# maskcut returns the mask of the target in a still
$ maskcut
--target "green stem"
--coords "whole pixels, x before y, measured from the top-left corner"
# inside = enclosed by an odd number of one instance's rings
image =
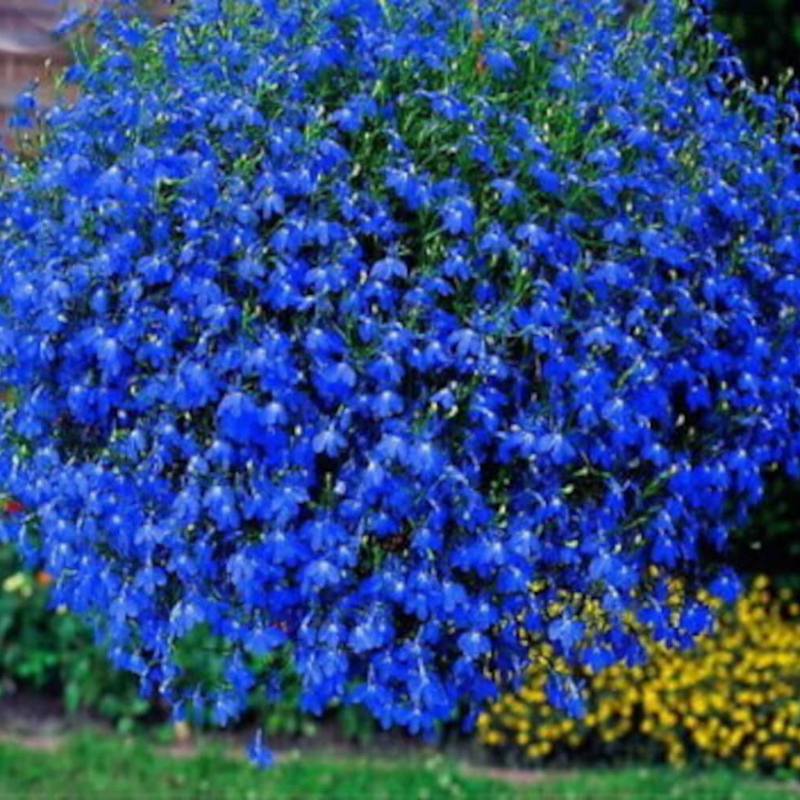
[[[483,36],[483,28],[480,9],[480,0],[470,0],[470,7],[471,11],[473,36],[474,40],[478,42],[482,40]]]

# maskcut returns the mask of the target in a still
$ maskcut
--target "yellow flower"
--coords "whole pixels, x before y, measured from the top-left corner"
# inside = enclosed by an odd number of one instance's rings
[[[572,721],[546,703],[544,688],[549,666],[540,650],[521,693],[493,705],[478,721],[478,736],[489,746],[502,746],[515,741],[527,758],[540,759],[560,749],[581,747],[592,739],[610,744],[634,732],[659,744],[670,764],[683,764],[691,754],[739,761],[746,770],[768,765],[800,768],[800,701],[795,693],[800,680],[800,604],[786,591],[771,592],[769,579],[761,577],[754,581],[749,592],[732,609],[723,609],[716,634],[705,638],[689,651],[674,651],[655,641],[647,644],[650,660],[643,665],[630,668],[620,663],[595,675],[587,669],[582,676],[589,686],[589,707],[585,719]],[[678,614],[684,587],[673,581],[671,604]],[[597,604],[587,599],[585,609],[586,615],[601,615]],[[630,627],[640,635],[644,632],[631,617]],[[554,665],[557,670],[568,669],[562,658]]]
[[[7,593],[12,593],[22,592],[28,583],[28,578],[24,573],[18,572],[5,579],[2,585],[3,591]]]

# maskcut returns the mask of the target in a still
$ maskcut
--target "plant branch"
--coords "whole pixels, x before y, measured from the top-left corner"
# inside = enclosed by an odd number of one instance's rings
[[[470,6],[472,21],[472,37],[473,43],[477,49],[476,70],[479,74],[483,73],[486,68],[485,58],[481,50],[484,38],[484,30],[481,17],[480,0],[470,0]]]
[[[484,33],[481,16],[480,5],[480,0],[470,0],[470,5],[472,20],[472,33],[474,41],[479,42],[483,40]]]

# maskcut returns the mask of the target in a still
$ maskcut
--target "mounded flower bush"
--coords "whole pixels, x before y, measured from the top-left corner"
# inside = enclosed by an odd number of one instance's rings
[[[210,713],[220,725],[236,718],[251,693],[280,690],[275,658],[292,658],[309,711],[340,701],[364,704],[383,723],[425,733],[460,713],[469,721],[502,687],[521,678],[532,654],[553,653],[548,697],[573,715],[583,707],[579,670],[644,659],[643,637],[682,647],[710,628],[713,616],[699,589],[733,600],[739,583],[722,565],[726,537],[762,493],[762,475],[772,468],[798,473],[800,191],[797,92],[757,92],[697,4],[657,0],[638,13],[609,0],[486,0],[478,6],[446,0],[198,1],[160,28],[106,13],[97,25],[101,43],[70,72],[81,99],[48,114],[38,154],[5,158],[0,205],[0,354],[6,400],[2,420],[2,485],[10,499],[3,534],[55,578],[56,600],[92,619],[117,664],[140,675],[144,692],[160,692],[184,713]],[[217,675],[200,681],[185,664],[196,642],[210,639],[223,657]],[[680,606],[669,603],[669,577],[679,575],[688,591]]]

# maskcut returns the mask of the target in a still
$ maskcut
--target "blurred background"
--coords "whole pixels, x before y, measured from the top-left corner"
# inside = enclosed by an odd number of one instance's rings
[[[399,735],[381,733],[364,713],[352,708],[333,709],[322,721],[302,715],[292,692],[276,705],[267,695],[252,708],[240,731],[213,735],[202,719],[192,728],[170,725],[168,711],[157,698],[141,698],[133,678],[111,671],[84,624],[49,602],[49,575],[25,570],[11,550],[0,547],[0,799],[25,796],[280,797],[565,797],[655,797],[669,784],[671,797],[785,797],[797,792],[800,754],[800,485],[778,475],[771,477],[767,498],[732,545],[732,560],[747,581],[748,591],[735,607],[723,609],[719,630],[690,653],[669,653],[652,644],[647,666],[619,667],[587,679],[590,699],[588,716],[578,721],[564,717],[544,702],[544,672],[533,669],[522,692],[503,698],[482,715],[474,735],[446,729],[437,748],[422,746]],[[38,82],[45,104],[53,101],[53,79],[69,62],[69,50],[51,34],[61,12],[54,0],[0,0],[0,133],[9,147],[15,143],[9,128],[17,95]],[[737,42],[754,77],[771,81],[800,64],[800,7],[791,0],[724,0],[717,5],[717,24]],[[282,755],[279,769],[259,777],[237,756],[258,720]],[[213,675],[217,665],[212,647],[199,640],[185,667],[199,675]],[[160,3],[155,13],[169,13],[167,3]],[[753,773],[752,783],[741,778],[742,771]],[[9,501],[0,513],[16,513]]]

